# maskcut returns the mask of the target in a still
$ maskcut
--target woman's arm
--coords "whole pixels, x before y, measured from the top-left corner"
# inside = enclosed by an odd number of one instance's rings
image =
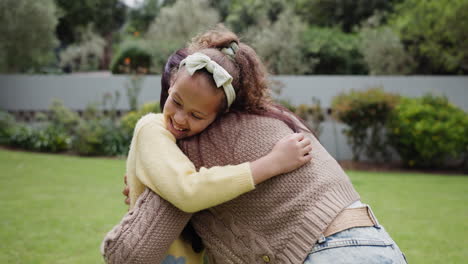
[[[169,247],[174,240],[178,237],[189,220],[191,215],[183,212],[179,210],[147,188],[139,197],[134,208],[125,215],[121,222],[110,231],[105,237],[101,245],[101,252],[106,262],[115,264],[124,263],[130,264],[159,263],[163,260]]]
[[[139,188],[148,187],[180,209],[186,212],[194,212],[214,206],[230,200],[244,193],[254,189],[254,185],[264,181],[274,176],[291,171],[310,161],[310,156],[306,155],[311,149],[309,139],[304,139],[302,134],[293,134],[281,140],[269,154],[257,160],[236,165],[220,166],[209,168],[202,168],[197,172],[194,165],[179,148],[175,143],[175,139],[170,132],[165,129],[162,115],[145,116],[137,125],[127,163],[127,173],[130,177],[129,182],[131,191],[134,187],[130,179],[133,172],[142,184]]]

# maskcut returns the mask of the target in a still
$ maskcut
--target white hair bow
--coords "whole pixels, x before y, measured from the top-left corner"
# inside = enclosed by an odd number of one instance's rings
[[[195,53],[188,56],[180,62],[179,68],[185,66],[189,74],[192,75],[198,70],[206,68],[208,72],[212,73],[215,83],[218,88],[223,87],[227,99],[228,109],[234,101],[236,96],[235,91],[232,85],[232,76],[221,66],[206,55],[202,53]]]

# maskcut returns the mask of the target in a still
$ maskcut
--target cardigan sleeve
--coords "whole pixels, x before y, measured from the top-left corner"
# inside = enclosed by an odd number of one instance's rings
[[[171,133],[165,128],[163,115],[154,115],[154,119],[141,125],[137,125],[138,131],[135,131],[134,140],[134,148],[135,170],[136,176],[141,183],[148,187],[178,208],[186,212],[194,212],[209,208],[233,199],[242,194],[255,189],[249,161],[238,165],[217,166],[209,168],[201,168],[198,172],[194,165],[176,144],[175,139]]]
[[[118,264],[122,263],[133,264],[160,263],[165,257],[170,245],[180,234],[192,215],[179,210],[147,188],[139,197],[134,208],[127,213],[118,225],[113,228],[105,237],[101,244],[101,253],[107,263]]]

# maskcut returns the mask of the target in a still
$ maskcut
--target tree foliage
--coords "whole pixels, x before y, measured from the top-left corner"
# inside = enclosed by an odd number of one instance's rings
[[[22,72],[45,65],[53,58],[53,50],[57,43],[54,32],[57,21],[56,9],[52,0],[37,1],[27,0],[2,0],[0,3],[0,71],[5,72]]]
[[[99,62],[102,58],[104,51],[104,47],[106,43],[104,39],[100,36],[94,32],[93,26],[91,24],[84,28],[79,30],[79,41],[75,44],[69,45],[65,50],[61,51],[60,56],[60,67],[67,68],[72,71],[92,71],[98,69]]]
[[[304,34],[303,40],[306,50],[305,48],[304,56],[317,61],[315,68],[311,68],[305,73],[310,74],[367,74],[367,67],[360,50],[360,45],[359,36],[354,33],[348,33],[342,32],[339,28],[309,27]]]
[[[294,15],[291,9],[282,12],[279,16],[276,22],[265,21],[250,30],[247,35],[256,51],[266,64],[269,71],[275,74],[302,74],[308,72],[315,64],[316,60],[308,60],[303,56],[304,44],[302,40],[302,35],[304,34],[306,27],[299,17]]]
[[[107,35],[118,29],[124,22],[126,18],[126,6],[119,0],[83,0],[79,1],[61,0],[55,0],[56,4],[62,11],[62,15],[59,20],[59,24],[57,28],[57,35],[61,42],[66,45],[70,44],[76,41],[79,33],[78,29],[86,27],[90,23],[98,25],[97,30],[100,35]]]
[[[179,0],[172,6],[167,6],[161,9],[160,13],[151,25],[146,35],[146,39],[153,54],[153,64],[156,72],[160,72],[170,54],[176,50],[181,48],[193,37],[197,34],[214,26],[220,21],[218,12],[209,6],[208,0]]]
[[[226,19],[226,24],[233,30],[238,33],[246,32],[250,28],[258,25],[265,21],[272,23],[276,22],[280,15],[286,8],[288,6],[286,0],[232,0],[229,10],[229,14]]]
[[[427,74],[453,74],[468,73],[468,36],[467,32],[468,24],[468,0],[407,0],[396,7],[396,13],[391,21],[392,25],[399,33],[403,43],[418,63],[417,72]]]
[[[369,73],[373,75],[403,75],[412,73],[415,63],[411,56],[406,51],[397,34],[390,28],[385,26],[386,27],[374,28],[363,28],[360,33],[361,41],[360,49],[369,68]]]
[[[400,2],[403,0],[296,0],[296,12],[306,21],[310,24],[313,25],[329,27],[338,26],[345,32],[350,32],[363,21],[378,11],[391,11],[395,2]]]
[[[134,32],[146,32],[149,26],[158,14],[161,8],[160,1],[158,0],[144,0],[141,6],[132,9],[128,12],[127,31]]]

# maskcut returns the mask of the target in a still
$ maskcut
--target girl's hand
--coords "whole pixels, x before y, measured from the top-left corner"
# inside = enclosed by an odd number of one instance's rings
[[[271,161],[271,165],[276,166],[277,174],[281,174],[290,172],[306,164],[311,160],[311,156],[309,153],[312,149],[311,141],[302,133],[295,133],[285,137],[278,141],[271,152],[267,155]]]
[[[308,153],[312,150],[311,141],[302,133],[296,133],[287,136],[278,141],[270,153],[250,163],[252,175],[255,184],[260,183],[272,177],[292,171],[306,164],[311,160],[311,155]]]
[[[125,204],[130,205],[129,190],[129,188],[127,184],[127,175],[125,175],[124,178],[125,187],[123,191],[122,192],[123,195],[126,196],[125,200]]]

